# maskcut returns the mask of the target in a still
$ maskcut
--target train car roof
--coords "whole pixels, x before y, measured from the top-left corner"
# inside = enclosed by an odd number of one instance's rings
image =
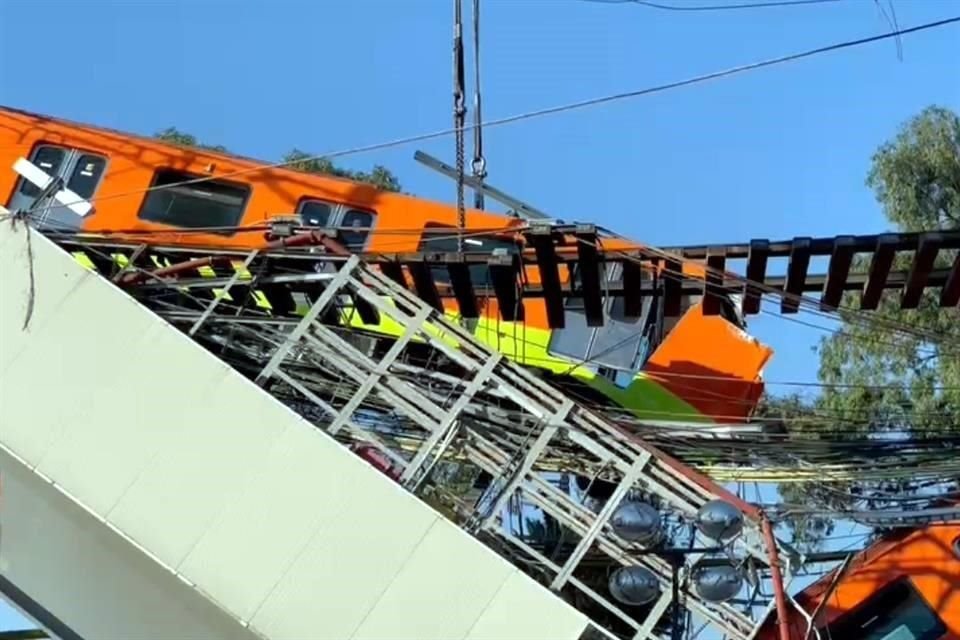
[[[275,161],[268,161],[232,153],[176,144],[148,136],[29,111],[18,108],[0,104],[0,115],[7,115],[49,124],[81,130],[95,135],[100,134],[123,138],[140,143],[144,146],[170,150],[188,151],[195,156],[214,160],[219,159],[241,165],[241,169],[250,169],[252,174],[260,174],[256,170],[262,170],[263,174],[274,172],[301,180],[305,178],[337,183],[361,190],[367,194],[363,200],[378,200],[382,197],[414,200],[418,202],[454,209],[455,205],[441,200],[412,194],[385,190],[373,184],[333,175],[301,171]],[[503,228],[510,228],[523,225],[524,220],[507,212],[488,210],[479,210],[468,206],[466,210],[468,215],[494,216],[504,219]]]
[[[271,161],[226,151],[220,151],[203,147],[191,147],[144,135],[107,127],[29,111],[18,108],[0,104],[0,111],[28,118],[36,119],[60,125],[118,136],[140,141],[145,144],[183,150],[188,148],[193,154],[214,157],[251,165],[251,168],[258,167],[267,170],[288,171],[300,175],[312,175],[327,180],[331,180],[349,184],[355,184],[386,193],[388,192],[372,184],[329,174],[317,174],[309,172],[300,171],[285,164],[278,166],[276,161]]]

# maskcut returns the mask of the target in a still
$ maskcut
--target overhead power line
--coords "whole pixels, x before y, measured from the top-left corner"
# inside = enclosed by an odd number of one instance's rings
[[[598,4],[632,4],[655,9],[682,12],[693,12],[752,9],[824,4],[840,2],[842,0],[781,0],[777,1],[706,5],[684,5],[666,4],[644,0],[580,0],[586,2]]]
[[[960,16],[956,16],[878,35],[833,44],[805,51],[747,64],[667,83],[527,112],[483,122],[484,127],[490,128],[632,98],[664,92],[670,90],[818,55],[941,27],[960,22]],[[444,137],[457,133],[457,127],[441,130],[312,156],[295,160],[265,164],[214,176],[203,177],[180,182],[102,196],[91,200],[96,202],[148,192],[240,176],[311,160],[330,159],[396,147]],[[477,123],[465,123],[462,131],[472,130],[477,127]]]

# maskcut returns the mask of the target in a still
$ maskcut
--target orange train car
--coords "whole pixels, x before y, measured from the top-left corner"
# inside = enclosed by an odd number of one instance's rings
[[[790,640],[919,640],[960,640],[960,521],[944,524],[934,524],[914,529],[902,529],[880,540],[854,556],[838,577],[838,569],[812,584],[794,599],[807,615],[802,615],[791,606],[788,622]],[[781,636],[773,613],[757,636],[758,640],[779,640]],[[808,618],[814,615],[813,630],[808,633],[810,625]]]
[[[265,167],[262,162],[200,149],[171,145],[156,140],[0,106],[0,200],[11,210],[33,207],[41,213],[38,222],[83,233],[104,233],[141,242],[146,231],[154,244],[253,249],[265,244],[263,229],[272,219],[296,215],[303,225],[339,229],[342,241],[354,250],[387,253],[455,250],[456,207],[416,197],[383,191],[370,185],[278,167]],[[526,300],[523,324],[500,322],[494,299],[487,303],[476,329],[476,336],[520,363],[550,371],[606,403],[621,406],[646,419],[698,422],[741,422],[751,414],[763,390],[761,371],[773,352],[745,333],[743,322],[734,314],[705,316],[696,298],[687,298],[682,316],[674,323],[660,323],[654,310],[637,319],[617,314],[616,301],[608,299],[604,327],[587,327],[581,310],[568,309],[565,329],[549,329],[543,300]],[[26,158],[49,175],[61,178],[67,188],[93,204],[93,213],[82,218],[55,202],[37,204],[38,188],[11,169],[18,158]],[[466,215],[471,251],[489,251],[506,245],[502,234],[525,223],[515,217],[470,209]],[[604,239],[605,250],[629,250],[640,246],[621,239]],[[687,264],[684,270],[702,273],[702,266]],[[539,274],[528,272],[528,279],[537,283]],[[389,333],[383,326],[362,328]]]

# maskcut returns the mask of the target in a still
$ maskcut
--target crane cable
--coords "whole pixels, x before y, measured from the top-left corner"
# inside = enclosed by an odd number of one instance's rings
[[[464,132],[466,110],[465,101],[465,76],[462,33],[462,0],[454,0],[453,76],[453,116],[455,133],[457,186],[458,253],[462,253],[464,249],[464,240],[463,236],[466,225],[464,194],[464,167],[465,163]]]
[[[473,0],[473,18],[472,22],[473,36],[474,76],[474,155],[472,163],[473,176],[481,188],[475,189],[475,197],[474,204],[476,209],[483,210],[485,205],[482,187],[484,179],[487,175],[485,158],[483,151],[481,102],[480,47],[480,0]]]

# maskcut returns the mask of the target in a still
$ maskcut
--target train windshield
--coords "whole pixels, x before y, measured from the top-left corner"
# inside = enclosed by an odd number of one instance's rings
[[[852,611],[829,625],[827,629],[820,631],[823,637],[843,638],[847,640],[938,640],[946,634],[947,630],[944,624],[937,614],[913,587],[909,579],[904,578],[882,589]]]

